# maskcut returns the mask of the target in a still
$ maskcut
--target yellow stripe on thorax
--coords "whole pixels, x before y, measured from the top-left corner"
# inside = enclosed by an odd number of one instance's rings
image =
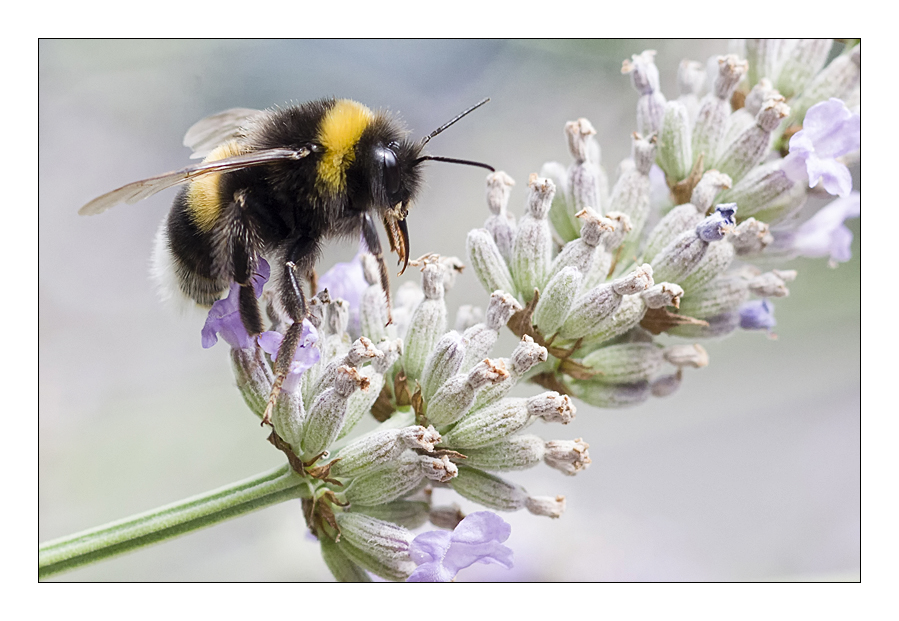
[[[371,122],[373,115],[369,109],[360,103],[350,100],[338,100],[325,116],[319,130],[318,141],[325,150],[319,162],[317,182],[321,189],[333,195],[344,191],[346,187],[346,171],[355,159],[355,147],[364,131]]]
[[[222,203],[219,190],[220,173],[211,173],[199,177],[192,181],[188,190],[188,203],[192,219],[202,231],[207,232],[212,229],[222,209]],[[215,161],[242,154],[242,151],[236,141],[229,141],[217,147],[205,158],[204,162]]]

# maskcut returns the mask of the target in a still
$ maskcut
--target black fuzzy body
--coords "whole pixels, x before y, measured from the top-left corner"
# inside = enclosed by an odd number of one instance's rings
[[[319,177],[319,162],[328,154],[320,139],[323,121],[337,100],[326,99],[266,112],[263,120],[256,123],[240,141],[242,153],[277,148],[310,149],[309,155],[297,160],[277,162],[220,174],[217,186],[218,215],[212,229],[205,230],[197,223],[188,186],[178,194],[166,223],[167,243],[181,292],[206,307],[222,296],[232,281],[248,288],[261,256],[277,264],[275,272],[283,274],[278,285],[282,306],[305,305],[301,291],[297,291],[296,274],[305,278],[315,266],[323,240],[338,237],[358,238],[369,214],[369,222],[383,218],[388,209],[411,203],[420,185],[420,145],[407,141],[402,127],[394,118],[375,112],[354,145],[352,161],[345,168],[345,185],[338,193],[327,187]],[[388,148],[395,156],[399,187],[387,188],[382,152]],[[244,315],[242,299],[242,316],[250,334],[259,333],[261,321]],[[288,313],[295,320],[305,314],[305,308]],[[369,249],[380,256],[379,247]],[[289,262],[297,268],[283,269]]]

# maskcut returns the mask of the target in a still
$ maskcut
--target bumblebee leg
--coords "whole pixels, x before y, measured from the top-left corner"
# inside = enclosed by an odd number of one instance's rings
[[[368,249],[378,262],[381,287],[384,293],[387,305],[388,317],[387,326],[392,322],[392,305],[389,278],[387,267],[384,258],[377,230],[373,221],[367,212],[362,217],[362,230],[363,238]]]
[[[295,354],[299,346],[304,320],[308,310],[305,296],[302,287],[300,274],[306,273],[318,254],[318,246],[314,239],[301,238],[288,250],[279,288],[280,299],[286,313],[293,323],[286,331],[278,350],[274,370],[275,377],[267,405],[263,417],[262,424],[271,424],[271,414],[288,373]]]

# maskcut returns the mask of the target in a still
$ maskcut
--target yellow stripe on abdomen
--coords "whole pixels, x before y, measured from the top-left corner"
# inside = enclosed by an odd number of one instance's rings
[[[355,159],[355,147],[365,129],[370,125],[373,114],[367,107],[357,102],[345,99],[336,101],[334,105],[326,114],[319,129],[318,142],[325,150],[319,162],[317,181],[320,189],[334,196],[346,190],[346,171]]]
[[[188,202],[190,214],[193,220],[202,231],[207,232],[212,229],[222,209],[222,204],[219,187],[221,173],[211,173],[199,177],[191,182],[188,191]],[[207,162],[219,160],[239,155],[243,153],[236,141],[230,141],[215,148],[203,161]]]

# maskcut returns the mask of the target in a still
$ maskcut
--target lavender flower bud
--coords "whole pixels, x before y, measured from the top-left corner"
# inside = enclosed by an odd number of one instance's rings
[[[457,476],[458,471],[457,465],[452,462],[448,456],[444,455],[437,457],[438,456],[420,455],[419,460],[422,471],[427,479],[440,482],[445,483]]]
[[[761,253],[769,244],[773,242],[773,237],[766,223],[757,221],[755,218],[748,218],[739,225],[730,236],[728,240],[733,246],[737,255],[752,255]]]
[[[755,215],[769,208],[774,201],[778,199],[793,186],[793,182],[780,167],[782,160],[776,160],[756,167],[751,170],[731,189],[721,194],[720,201],[725,202],[738,203],[742,217]]]
[[[656,309],[671,306],[677,307],[680,299],[683,295],[684,291],[679,285],[665,282],[652,286],[640,296],[645,306],[650,309]]]
[[[385,375],[399,357],[402,349],[402,340],[398,339],[394,341],[386,341],[381,343],[382,357],[375,358],[371,366],[363,369],[361,373],[369,382],[369,388],[365,391],[355,391],[348,400],[344,424],[338,436],[338,440],[350,433],[355,426],[366,413],[370,412],[372,407],[377,400],[383,388],[385,381]]]
[[[386,521],[376,519],[363,514],[341,512],[336,515],[337,522],[341,535],[340,547],[350,560],[377,575],[393,581],[403,581],[409,576],[416,566],[409,556],[408,550],[414,535],[406,529]]]
[[[589,404],[603,408],[620,408],[631,407],[647,400],[651,394],[649,382],[645,380],[629,383],[605,383],[595,380],[572,380],[565,384],[573,395]]]
[[[707,213],[712,206],[717,195],[721,192],[731,187],[732,183],[732,179],[726,174],[722,173],[717,170],[713,169],[705,172],[693,191],[690,203],[694,206],[696,211],[700,218],[696,219],[695,223],[685,228],[691,228],[700,222],[702,215]]]
[[[593,344],[599,344],[626,332],[638,324],[645,314],[647,307],[640,295],[630,295],[623,298],[617,311],[607,316],[598,323],[589,334],[584,335],[585,342]],[[654,289],[650,288],[648,292]]]
[[[558,162],[547,162],[541,168],[539,174],[540,178],[546,178],[552,181],[556,187],[549,213],[549,220],[558,235],[567,242],[578,238],[580,226],[575,216],[576,211],[573,204],[568,198],[569,193],[568,186],[568,173],[566,168]]]
[[[792,97],[803,90],[824,66],[833,44],[833,39],[799,39],[784,59],[776,82],[778,90],[786,97]]]
[[[665,106],[665,111],[660,134],[657,161],[669,180],[680,181],[688,177],[693,165],[693,154],[691,146],[689,120],[687,111],[684,105],[677,101],[670,101]]]
[[[747,300],[749,296],[748,284],[745,278],[738,275],[725,275],[717,278],[708,283],[703,287],[691,290],[680,305],[680,313],[702,319],[715,316],[735,310]]]
[[[485,229],[477,229],[469,231],[466,242],[468,255],[474,270],[484,288],[490,291],[500,290],[510,292],[517,292],[509,268],[491,234]]]
[[[320,546],[322,557],[332,574],[338,582],[356,583],[357,582],[371,582],[371,579],[366,571],[349,559],[344,551],[345,545],[343,546],[333,541],[327,537],[320,538]]]
[[[597,212],[588,207],[580,211],[576,216],[584,222],[580,237],[567,243],[553,262],[549,274],[556,274],[566,266],[574,266],[582,273],[587,273],[592,265],[597,252],[597,247],[610,232],[615,230],[616,226],[615,222],[606,218],[602,218]]]
[[[657,141],[654,136],[647,140],[634,132],[633,137],[632,154],[634,165],[623,171],[613,189],[609,204],[609,210],[625,214],[629,217],[632,229],[626,237],[625,243],[634,246],[639,239],[650,211],[651,183],[649,177],[649,171],[655,159]]]
[[[262,417],[267,404],[274,378],[268,365],[262,356],[262,350],[256,346],[252,349],[231,348],[232,367],[238,388],[247,405],[257,416]]]
[[[519,485],[511,483],[481,470],[460,465],[458,474],[449,484],[457,493],[466,498],[489,508],[502,511],[516,511],[525,507],[528,497],[527,491]]]
[[[314,385],[310,394],[314,395],[320,393],[334,383],[338,373],[338,369],[343,366],[354,368],[360,366],[366,361],[373,360],[384,356],[383,352],[376,348],[367,337],[362,336],[351,345],[344,356],[328,364]]]
[[[720,145],[732,144],[741,133],[755,125],[757,117],[764,103],[771,99],[783,100],[782,96],[772,85],[770,79],[764,78],[755,85],[747,96],[743,107],[733,112],[728,118],[726,128],[721,140]],[[721,147],[719,146],[719,157]]]
[[[533,338],[527,335],[523,335],[521,340],[510,358],[501,358],[509,373],[509,379],[501,382],[484,387],[477,395],[472,409],[477,409],[494,402],[504,397],[519,380],[523,377],[525,373],[538,364],[547,360],[548,354],[546,348],[535,343]]]
[[[379,267],[375,258],[369,254],[362,255],[363,272],[369,285],[362,294],[360,314],[361,332],[375,342],[380,342],[387,338],[388,311],[386,299],[380,283]]]
[[[690,292],[702,287],[726,271],[731,264],[735,255],[735,249],[729,240],[725,239],[709,244],[706,251],[691,272],[679,281],[684,290]]]
[[[498,441],[485,447],[465,450],[466,458],[463,463],[467,466],[489,471],[504,471],[528,469],[539,463],[544,456],[545,450],[543,440],[536,435],[516,435]]]
[[[603,383],[623,383],[634,382],[647,379],[655,375],[662,369],[664,362],[663,350],[653,343],[627,343],[604,347],[594,351],[583,358],[582,364],[600,372],[593,380]]]
[[[466,351],[466,340],[458,332],[452,331],[445,334],[438,342],[435,348],[427,358],[421,378],[422,396],[428,401],[440,387],[460,370]]]
[[[332,476],[341,477],[358,477],[379,469],[397,460],[409,448],[433,451],[435,443],[440,442],[441,437],[433,427],[412,426],[398,429],[387,429],[377,430],[363,436],[344,447],[337,454],[338,460],[334,461],[330,471]]]
[[[782,271],[774,270],[755,277],[748,284],[749,290],[755,295],[761,297],[785,297],[789,295],[789,290],[785,283],[794,280],[797,274],[795,270]]]
[[[472,412],[466,416],[450,431],[443,435],[443,444],[463,449],[480,448],[512,435],[528,426],[537,418],[541,418],[548,422],[560,422],[565,425],[574,418],[576,410],[569,397],[550,390],[530,398],[507,398]]]
[[[591,333],[599,326],[604,319],[615,312],[621,304],[623,296],[634,294],[645,290],[653,285],[653,269],[649,264],[644,264],[631,273],[608,284],[597,286],[584,294],[574,302],[568,315],[558,332],[563,339],[576,339]]]
[[[704,153],[706,158],[710,158],[717,152],[720,139],[724,132],[726,123],[731,111],[730,98],[748,68],[746,61],[740,61],[735,55],[718,56],[719,72],[714,84],[713,91],[704,97],[697,115],[692,136],[692,152],[694,159]]]
[[[422,288],[425,298],[416,308],[412,316],[405,340],[405,349],[403,357],[403,366],[409,379],[417,379],[421,376],[427,356],[434,348],[438,340],[446,332],[447,310],[444,298],[444,267],[437,263],[427,263],[422,270]]]
[[[713,214],[700,222],[693,231],[684,232],[664,248],[653,260],[652,265],[656,279],[678,282],[687,276],[696,268],[708,249],[709,243],[722,239],[733,227],[735,222],[734,215],[737,207],[731,203],[718,206]]]
[[[500,171],[487,175],[487,201],[491,214],[485,223],[484,228],[490,232],[502,256],[507,262],[510,258],[516,229],[514,216],[508,213],[507,208],[514,180],[504,172]]]
[[[546,442],[545,447],[544,460],[546,464],[570,476],[588,467],[591,462],[588,451],[589,445],[580,438],[573,441],[565,441],[559,440]]]
[[[706,76],[705,67],[697,61],[683,60],[679,66],[677,75],[679,95],[678,101],[683,104],[687,112],[689,121],[691,125],[695,122],[699,107],[699,95],[704,85]]]
[[[699,344],[684,344],[670,346],[664,349],[663,353],[665,360],[671,364],[680,368],[688,367],[697,368],[701,368],[707,366],[709,362],[708,352]]]
[[[719,170],[731,176],[734,181],[738,181],[750,170],[762,161],[770,150],[771,136],[780,124],[782,119],[788,115],[790,108],[781,99],[769,99],[762,107],[756,118],[756,123],[746,129],[729,144],[722,143],[720,152],[715,165]]]
[[[455,376],[444,383],[427,404],[427,417],[437,427],[448,425],[458,420],[466,414],[474,402],[476,392],[487,385],[507,380],[509,376],[502,362],[485,359],[470,370],[467,374],[461,373]]]
[[[530,497],[524,488],[495,476],[474,468],[462,467],[459,474],[450,484],[460,495],[489,508],[502,511],[515,511],[525,508],[534,515],[546,516],[555,518],[560,517],[565,508],[564,497]]]
[[[544,516],[552,518],[559,518],[565,510],[565,496],[557,496],[555,497],[528,497],[525,502],[525,506],[530,513],[539,516]]]
[[[564,322],[579,291],[583,276],[581,272],[574,266],[568,266],[558,272],[551,278],[537,304],[533,316],[533,323],[546,335],[552,335],[556,333]]]
[[[618,248],[632,229],[630,218],[625,214],[618,212],[608,212],[606,219],[614,224],[614,230],[607,232],[598,246],[592,266],[586,274],[582,289],[588,290],[605,281],[610,272]]]
[[[784,49],[788,43],[786,39],[746,39],[746,56],[749,67],[747,76],[750,84],[754,84],[763,78],[767,78],[773,82],[777,79],[784,54]]]
[[[586,118],[582,118],[565,124],[565,132],[568,142],[569,149],[575,161],[569,168],[567,172],[567,186],[569,194],[570,206],[576,213],[587,207],[601,208],[602,200],[600,190],[600,172],[598,161],[591,161],[591,152],[597,152],[595,136],[596,132],[591,123]]]
[[[644,250],[643,260],[652,263],[663,249],[685,232],[694,230],[697,224],[702,221],[704,212],[699,212],[694,204],[688,203],[674,207],[668,212],[651,231]]]
[[[513,248],[511,271],[518,290],[527,300],[533,296],[534,289],[542,288],[548,276],[552,258],[552,236],[547,217],[555,190],[554,184],[549,179],[542,179],[532,175],[529,184],[529,191],[527,211],[520,220]]]
[[[467,371],[477,363],[485,358],[495,344],[500,330],[506,325],[513,315],[522,308],[516,299],[511,295],[502,291],[493,291],[484,323],[477,324],[466,330],[463,336],[467,341],[464,359],[458,371]]]
[[[403,500],[396,500],[392,502],[370,507],[356,504],[352,508],[354,513],[360,513],[379,520],[390,522],[408,529],[419,528],[428,522],[431,511],[428,502]]]
[[[304,455],[310,457],[314,456],[325,450],[337,437],[343,425],[346,412],[347,400],[353,392],[360,388],[367,389],[368,381],[360,375],[354,367],[342,366],[337,371],[333,386],[323,391],[313,402],[310,408],[304,426],[304,435],[302,443]]]
[[[300,453],[303,436],[303,425],[306,415],[302,394],[298,391],[282,391],[279,395],[271,416],[272,426],[279,436],[290,445],[295,453]]]
[[[632,55],[632,61],[624,60],[621,71],[625,74],[630,73],[633,86],[641,96],[637,105],[637,131],[643,135],[650,135],[658,132],[661,127],[664,114],[665,98],[660,91],[658,70],[654,62],[656,52],[652,50],[647,50],[638,55]]]
[[[346,498],[350,503],[368,506],[375,506],[387,503],[398,499],[413,491],[422,484],[424,477],[419,458],[419,454],[411,450],[406,450],[397,459],[388,462],[385,466],[353,479],[346,490]]]

